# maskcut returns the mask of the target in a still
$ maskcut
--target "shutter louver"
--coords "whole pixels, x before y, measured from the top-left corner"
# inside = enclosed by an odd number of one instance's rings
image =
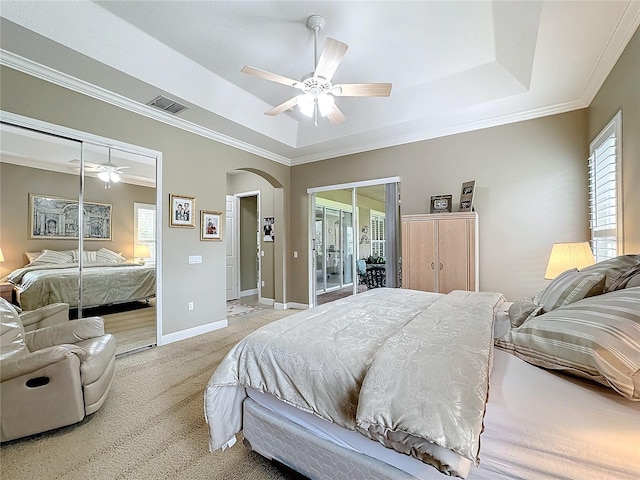
[[[615,257],[618,253],[618,246],[617,237],[619,225],[618,218],[618,174],[617,167],[618,161],[619,141],[617,133],[619,126],[620,115],[617,115],[614,119],[603,131],[592,145],[592,152],[589,158],[589,204],[592,247],[596,261]]]

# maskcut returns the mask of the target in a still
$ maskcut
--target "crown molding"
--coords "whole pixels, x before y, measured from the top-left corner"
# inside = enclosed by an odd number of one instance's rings
[[[134,101],[123,96],[74,77],[0,48],[0,64],[21,72],[118,107],[160,122],[247,152],[291,167],[291,161],[284,157],[228,136],[177,117],[170,116],[151,107]]]

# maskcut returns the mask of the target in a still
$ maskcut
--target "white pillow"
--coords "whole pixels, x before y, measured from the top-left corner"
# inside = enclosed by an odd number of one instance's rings
[[[83,263],[84,262],[97,262],[97,252],[95,251],[86,251],[86,250],[82,252]],[[80,257],[79,250],[74,250],[73,253],[73,257],[75,262],[79,262],[80,261]]]
[[[118,263],[122,263],[127,260],[119,254],[110,250],[106,248],[102,248],[97,251],[96,255],[99,263],[112,263],[116,264]]]
[[[45,249],[40,256],[39,256],[33,261],[29,265],[56,264],[60,264],[73,263],[74,259],[73,254],[69,251],[59,251],[47,250]]]
[[[25,254],[28,260],[28,263],[31,263],[39,257],[42,253],[42,251],[37,251],[39,252],[25,252]]]

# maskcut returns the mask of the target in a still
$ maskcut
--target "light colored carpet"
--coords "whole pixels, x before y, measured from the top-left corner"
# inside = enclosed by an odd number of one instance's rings
[[[268,309],[231,319],[228,328],[117,359],[115,378],[110,394],[102,408],[79,424],[36,436],[3,444],[0,449],[0,477],[13,480],[30,479],[83,480],[87,479],[158,480],[168,479],[273,480],[294,478],[239,443],[224,452],[209,453],[207,427],[203,415],[203,392],[212,372],[233,345],[251,331],[263,325],[296,312],[292,310],[282,311]]]

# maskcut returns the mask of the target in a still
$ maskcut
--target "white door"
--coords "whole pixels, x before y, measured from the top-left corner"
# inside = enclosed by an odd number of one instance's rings
[[[226,195],[226,221],[225,226],[226,248],[226,297],[227,301],[237,299],[238,295],[238,243],[236,227],[236,213],[237,197]]]

